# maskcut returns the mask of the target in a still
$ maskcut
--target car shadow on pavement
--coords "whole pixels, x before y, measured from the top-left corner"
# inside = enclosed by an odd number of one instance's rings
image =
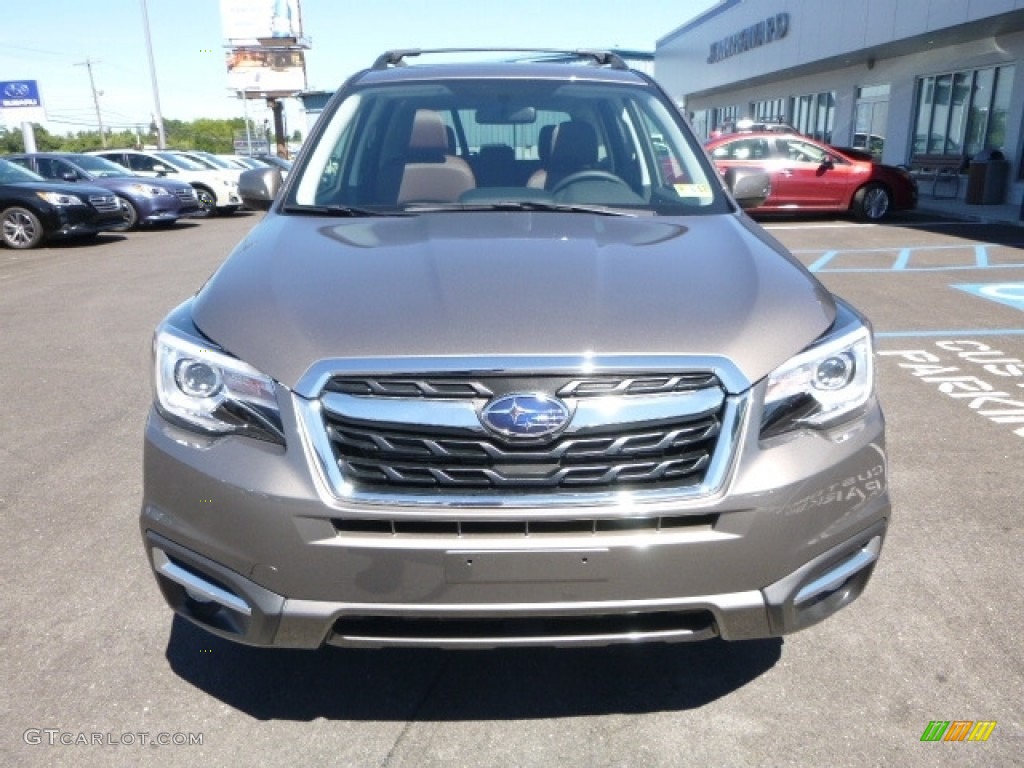
[[[105,231],[94,235],[64,238],[46,241],[42,244],[42,248],[65,250],[69,249],[88,248],[124,241],[128,239],[127,235],[117,232]]]
[[[719,640],[690,644],[649,644],[567,649],[544,648],[456,651],[421,649],[372,650],[328,648],[312,651],[251,648],[222,640],[175,616],[166,652],[172,670],[186,682],[254,718],[308,721],[318,718],[359,721],[462,721],[524,719],[686,710],[703,706],[738,689],[770,670],[781,657],[782,639],[729,643]]]

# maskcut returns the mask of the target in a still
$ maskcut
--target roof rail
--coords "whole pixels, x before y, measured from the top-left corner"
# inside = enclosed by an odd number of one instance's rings
[[[524,53],[567,56],[582,59],[590,59],[595,66],[607,66],[617,69],[629,69],[624,59],[616,53],[608,50],[582,49],[512,48],[440,48],[438,49],[403,49],[389,50],[377,57],[373,64],[372,68],[376,70],[407,65],[404,59],[426,54],[473,53]]]

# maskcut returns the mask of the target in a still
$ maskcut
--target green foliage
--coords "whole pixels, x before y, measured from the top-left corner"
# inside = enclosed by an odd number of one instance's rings
[[[233,153],[233,140],[236,131],[245,132],[245,122],[243,118],[220,119],[201,119],[190,121],[168,119],[164,120],[167,148],[186,150],[195,149],[218,153]],[[34,125],[34,133],[38,151],[58,151],[79,152],[102,149],[99,131],[80,131],[63,135],[52,134],[40,125]],[[147,131],[141,134],[128,130],[113,132],[108,130],[106,145],[111,148],[138,148],[142,146],[155,147],[158,142],[155,124],[150,124]],[[24,152],[24,144],[21,129],[11,130],[0,126],[0,153]],[[253,124],[250,130],[257,130]]]

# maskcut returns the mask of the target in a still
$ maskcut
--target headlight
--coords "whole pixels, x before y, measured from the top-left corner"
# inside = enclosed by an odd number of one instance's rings
[[[841,421],[858,410],[868,401],[874,390],[873,345],[869,328],[859,324],[852,329],[827,338],[794,357],[770,374],[766,390],[761,435],[767,437],[799,427],[822,428]]]
[[[147,197],[155,197],[172,194],[170,191],[164,188],[142,184],[134,184],[129,188],[139,195]]]
[[[242,434],[283,444],[284,438],[275,392],[277,387],[272,380],[245,363],[188,337],[166,324],[158,328],[154,338],[155,386],[158,409],[169,419],[184,426],[215,434]]]
[[[36,192],[37,196],[54,206],[84,206],[85,204],[81,199],[73,195],[54,192]]]

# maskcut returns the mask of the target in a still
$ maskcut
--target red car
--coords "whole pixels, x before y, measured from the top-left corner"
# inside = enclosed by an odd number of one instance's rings
[[[833,147],[796,134],[759,132],[734,134],[709,140],[705,145],[721,174],[731,168],[758,168],[770,174],[771,192],[765,203],[753,210],[760,213],[783,213],[803,211],[850,211],[861,221],[878,221],[891,211],[913,209],[917,206],[918,193],[916,181],[903,169],[874,162],[870,154],[854,149]]]

